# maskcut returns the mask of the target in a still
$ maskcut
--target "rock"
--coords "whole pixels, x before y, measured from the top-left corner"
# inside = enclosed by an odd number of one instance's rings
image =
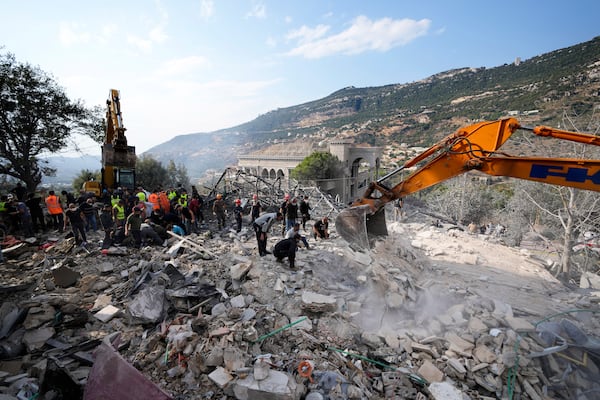
[[[209,379],[215,383],[216,385],[222,389],[230,383],[234,378],[229,372],[222,367],[218,367],[208,375]]]
[[[473,356],[478,360],[481,362],[486,363],[491,363],[495,362],[497,358],[496,356],[487,346],[483,345],[478,345],[473,352]]]
[[[51,270],[56,286],[65,288],[74,285],[78,281],[80,277],[80,273],[73,270],[63,265],[59,266],[51,269]]]
[[[27,350],[31,352],[42,348],[47,340],[54,336],[55,332],[54,328],[50,327],[43,327],[26,331],[23,336],[23,341],[27,348]]]
[[[454,333],[450,333],[446,334],[445,339],[449,341],[450,343],[449,349],[458,353],[462,355],[471,356],[471,351],[474,347],[474,344],[465,340]]]
[[[302,308],[312,312],[321,312],[334,311],[337,307],[337,302],[335,298],[331,296],[322,295],[320,294],[308,291],[303,291],[302,296]]]
[[[434,400],[463,400],[464,398],[462,392],[455,387],[449,382],[433,382],[427,387]]]
[[[509,327],[514,330],[519,332],[523,332],[525,331],[530,332],[535,331],[535,327],[530,323],[526,320],[522,318],[512,317],[506,317],[505,319]]]
[[[418,370],[419,375],[421,376],[429,382],[440,382],[443,380],[444,376],[443,372],[441,371],[433,364],[430,361],[426,360],[421,366]]]
[[[101,321],[105,323],[109,321],[115,316],[120,313],[120,309],[114,306],[109,304],[101,309],[101,310],[94,314],[94,317]]]
[[[262,400],[266,399],[273,400],[299,400],[302,393],[304,391],[303,386],[296,383],[295,379],[287,374],[276,370],[271,370],[267,378],[260,381],[255,380],[252,375],[248,375],[246,378],[237,380],[233,388],[233,392],[238,400]]]

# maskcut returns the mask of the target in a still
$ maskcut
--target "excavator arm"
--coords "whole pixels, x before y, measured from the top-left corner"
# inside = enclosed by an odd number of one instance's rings
[[[118,186],[125,186],[133,189],[135,185],[135,173],[136,155],[134,146],[128,146],[125,134],[126,129],[123,124],[120,102],[120,95],[119,91],[115,89],[111,89],[107,100],[106,123],[106,131],[105,142],[102,147],[102,186],[105,188],[115,188]]]
[[[387,234],[383,209],[386,203],[420,191],[472,170],[476,170],[492,176],[504,176],[588,190],[600,191],[600,160],[589,160],[566,158],[520,157],[507,155],[496,151],[519,129],[527,130],[538,136],[547,137],[600,146],[600,137],[588,134],[567,131],[541,126],[533,128],[522,127],[516,119],[508,118],[495,121],[478,123],[458,130],[407,162],[403,166],[370,184],[362,198],[353,203],[351,207],[342,211],[336,219],[336,230],[348,241],[361,248],[369,248],[369,235],[382,235]],[[383,182],[399,172],[422,162],[426,162],[400,183],[391,188],[386,187]]]

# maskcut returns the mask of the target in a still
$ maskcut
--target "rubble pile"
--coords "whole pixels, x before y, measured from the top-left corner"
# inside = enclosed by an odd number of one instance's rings
[[[48,238],[44,243],[26,244],[5,254],[9,261],[1,266],[3,303],[0,309],[0,399],[186,399],[195,398],[218,399],[478,399],[511,398],[527,399],[562,398],[595,399],[600,391],[598,364],[600,341],[594,335],[599,326],[593,288],[572,292],[545,277],[539,286],[526,283],[502,284],[515,292],[497,298],[482,255],[461,261],[478,279],[462,277],[433,256],[451,255],[452,251],[435,251],[425,245],[425,237],[441,244],[477,240],[466,235],[420,224],[389,227],[393,234],[378,242],[370,253],[356,252],[333,231],[330,240],[311,241],[311,249],[299,248],[293,271],[270,255],[258,257],[254,232],[246,226],[242,231],[204,232],[183,237],[172,235],[168,247],[112,248],[107,252],[75,246],[72,240]],[[514,298],[518,296],[547,299],[547,306],[527,307]],[[521,267],[541,268],[528,255],[523,253]],[[275,231],[268,240],[272,247],[280,238]]]

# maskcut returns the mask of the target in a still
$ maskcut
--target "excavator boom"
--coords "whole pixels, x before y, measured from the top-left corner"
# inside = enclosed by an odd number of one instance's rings
[[[386,234],[384,207],[386,203],[425,189],[472,170],[477,170],[488,175],[510,177],[588,190],[600,191],[600,160],[588,160],[568,158],[515,157],[496,152],[518,128],[527,130],[538,136],[549,137],[581,143],[600,146],[600,137],[588,134],[567,131],[541,126],[533,128],[522,127],[516,119],[508,118],[495,121],[478,123],[458,130],[407,162],[401,167],[377,181],[370,184],[363,197],[341,212],[336,219],[336,230],[349,242],[362,249],[368,248],[370,236]],[[404,169],[410,168],[424,161],[428,161],[398,184],[391,188],[386,187],[383,182]]]

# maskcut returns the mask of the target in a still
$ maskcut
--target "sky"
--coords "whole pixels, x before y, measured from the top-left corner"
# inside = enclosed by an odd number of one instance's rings
[[[129,145],[136,146],[137,155],[178,135],[219,130],[250,121],[269,111],[319,99],[347,86],[366,87],[413,82],[450,69],[466,67],[495,67],[587,41],[600,34],[600,0],[559,1],[555,0],[454,1],[365,0],[105,0],[101,1],[53,0],[4,1],[1,6],[3,18],[0,27],[0,52],[14,54],[18,61],[37,66],[54,77],[70,99],[83,101],[87,107],[104,106],[111,88],[120,90],[123,120]],[[99,144],[79,139],[64,154],[100,154]]]

